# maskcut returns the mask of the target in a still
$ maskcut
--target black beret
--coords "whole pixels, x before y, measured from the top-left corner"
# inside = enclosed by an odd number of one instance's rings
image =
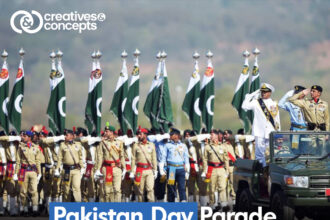
[[[305,87],[299,85],[295,85],[294,88],[294,93],[296,94],[306,89]]]
[[[70,134],[74,135],[74,134],[73,130],[67,129],[65,132],[65,134]]]
[[[320,86],[318,85],[314,85],[310,88],[313,89],[314,89],[320,92],[324,91],[322,90],[324,89]]]
[[[179,130],[175,128],[171,128],[170,131],[170,136],[175,135],[175,134],[180,135],[180,130]]]

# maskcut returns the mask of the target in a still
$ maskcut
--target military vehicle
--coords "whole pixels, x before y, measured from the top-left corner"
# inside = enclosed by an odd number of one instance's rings
[[[289,220],[296,218],[301,219],[305,216],[320,219],[323,213],[330,211],[330,132],[315,132],[307,131],[305,132],[273,132],[270,136],[269,150],[266,151],[266,156],[267,166],[263,167],[261,163],[257,160],[237,159],[234,172],[234,186],[236,193],[236,211],[251,212],[255,210],[257,206],[267,207],[269,211],[275,212],[277,219]],[[326,219],[330,219],[329,214]]]

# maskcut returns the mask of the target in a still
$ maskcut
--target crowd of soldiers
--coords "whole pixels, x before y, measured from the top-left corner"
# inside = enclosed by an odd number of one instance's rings
[[[274,90],[270,84],[264,83],[258,91],[247,95],[241,107],[254,112],[252,135],[244,134],[244,129],[239,129],[235,135],[229,130],[212,129],[210,132],[202,131],[200,135],[193,131],[187,130],[181,133],[178,129],[172,128],[169,133],[159,133],[139,127],[135,135],[130,129],[126,134],[122,134],[112,126],[106,126],[102,132],[101,137],[90,136],[84,128],[67,129],[64,135],[55,136],[43,127],[35,127],[27,131],[22,131],[19,135],[12,131],[8,136],[1,133],[0,140],[0,215],[4,215],[6,211],[11,215],[37,216],[42,210],[48,211],[50,202],[128,202],[132,201],[141,202],[190,202],[197,201],[202,206],[209,206],[223,209],[229,205],[235,203],[235,192],[233,186],[233,176],[234,164],[237,158],[256,159],[266,166],[265,154],[269,139],[269,133],[280,129],[279,113],[278,106],[291,112],[291,130],[329,130],[328,106],[325,101],[319,100],[323,89],[319,86],[312,86],[311,91],[300,86],[296,87],[284,96],[278,104],[269,97]],[[312,97],[309,101],[303,98],[310,92]]]

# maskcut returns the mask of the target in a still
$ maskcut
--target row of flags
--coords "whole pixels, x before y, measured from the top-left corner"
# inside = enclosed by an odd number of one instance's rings
[[[193,130],[199,133],[203,124],[208,132],[211,130],[213,125],[214,105],[214,72],[211,59],[214,55],[209,51],[206,55],[208,59],[208,63],[201,86],[198,63],[199,54],[194,53],[195,65],[193,73],[190,79],[186,95],[183,102],[182,109],[187,115],[191,122]],[[119,122],[122,132],[126,133],[129,128],[135,133],[138,127],[139,87],[139,59],[140,51],[136,49],[134,53],[134,66],[129,82],[126,60],[128,54],[124,51],[121,56],[123,60],[122,67],[116,87],[111,105],[110,110]],[[173,116],[169,84],[166,67],[166,59],[167,55],[164,51],[157,54],[158,63],[155,75],[147,96],[143,111],[149,120],[153,130],[157,132],[168,132],[174,121]],[[22,48],[20,51],[21,58],[13,90],[9,99],[9,76],[6,58],[7,59],[8,54],[5,50],[2,56],[4,60],[0,77],[0,124],[8,135],[9,129],[9,122],[15,131],[20,132],[21,128],[21,113],[24,94],[24,80],[23,57],[25,53]],[[55,134],[62,134],[65,129],[66,107],[65,76],[62,66],[62,61],[63,53],[59,50],[56,54],[54,51],[50,53],[51,65],[51,72],[49,77],[50,89],[50,97],[47,110],[49,129]],[[92,53],[92,71],[89,78],[89,85],[88,96],[85,111],[85,124],[90,134],[94,133],[100,136],[101,129],[102,107],[102,73],[100,65],[101,52],[97,51]]]
[[[248,61],[250,54],[247,50],[243,52],[243,56],[245,59],[243,69],[238,80],[232,102],[232,106],[237,110],[239,118],[243,123],[245,132],[249,132],[250,130],[250,125],[253,121],[253,112],[251,111],[246,111],[242,109],[242,104],[245,98],[245,94],[252,93],[260,88],[260,78],[259,73],[258,56],[260,52],[256,47],[253,52],[255,56],[255,60],[252,72],[251,83],[250,82],[250,74],[249,65]]]

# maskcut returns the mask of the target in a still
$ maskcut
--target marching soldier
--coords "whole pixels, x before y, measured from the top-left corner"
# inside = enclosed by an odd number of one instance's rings
[[[235,203],[235,198],[236,196],[233,184],[233,178],[234,164],[236,160],[236,157],[235,152],[233,146],[234,142],[234,138],[232,136],[232,131],[230,130],[225,130],[224,133],[224,142],[223,144],[227,149],[229,160],[229,175],[227,187],[228,192],[232,199],[233,203]]]
[[[161,163],[159,164],[160,170],[160,175],[165,175],[164,168],[164,164],[167,163],[167,176],[168,180],[167,185],[167,191],[168,195],[167,198],[168,202],[175,202],[176,192],[176,184],[178,188],[180,202],[187,202],[185,184],[189,177],[190,167],[188,150],[186,145],[180,141],[180,131],[172,127],[170,134],[170,141],[165,144],[162,155]]]
[[[297,106],[301,108],[304,114],[307,124],[308,130],[314,130],[329,131],[329,117],[328,104],[327,102],[320,99],[323,90],[321,86],[317,85],[313,85],[310,89],[306,89],[292,96],[289,100],[292,103]],[[310,92],[311,98],[307,100],[298,97],[305,96],[307,96]]]
[[[82,175],[81,171],[83,166],[82,151],[82,147],[79,142],[73,141],[74,137],[74,132],[71,130],[66,130],[65,138],[65,142],[61,142],[58,156],[58,160],[55,172],[54,173],[55,176],[60,176],[59,170],[63,164],[63,175],[62,179],[63,185],[63,202],[71,202],[71,197],[70,190],[72,190],[74,199],[77,202],[81,202],[81,179]]]
[[[131,165],[132,171],[130,174],[130,178],[134,179],[134,183],[135,193],[138,198],[138,202],[143,202],[144,192],[146,191],[148,202],[154,202],[154,182],[157,177],[157,159],[156,154],[155,145],[147,140],[147,136],[148,132],[147,129],[139,128],[137,132],[138,139],[138,143],[134,143],[132,150],[132,163]]]
[[[5,175],[4,184],[4,190],[6,190],[9,197],[10,215],[13,216],[17,216],[16,198],[18,191],[18,187],[16,183],[13,179],[13,176],[15,172],[16,163],[17,155],[17,150],[19,142],[22,139],[18,136],[15,135],[17,134],[13,131],[8,134],[11,136],[1,136],[0,138],[0,142],[4,149],[0,147],[1,156],[1,160],[4,165],[6,160],[6,162],[7,162],[5,167],[6,169],[1,171],[3,171],[1,175]],[[3,204],[0,197],[0,206]],[[3,150],[4,150],[4,154],[3,155]]]
[[[244,135],[244,129],[239,129],[236,135],[235,136],[235,152],[236,158],[247,159],[251,159],[254,154],[253,146],[254,136],[250,135]]]
[[[297,106],[288,101],[288,98],[293,96],[293,95],[298,93],[302,91],[307,88],[297,85],[296,85],[293,90],[288,91],[280,100],[278,104],[279,107],[289,112],[290,116],[291,124],[290,130],[301,131],[307,130],[307,126],[304,115],[300,107]],[[298,99],[303,99],[305,95],[301,94]]]
[[[125,175],[126,171],[125,164],[123,142],[116,140],[114,134],[115,128],[111,126],[106,126],[104,130],[104,139],[99,143],[98,150],[97,155],[98,153],[98,158],[95,175],[98,176],[104,176],[105,178],[104,188],[105,196],[105,202],[121,202],[121,183],[122,179]],[[100,173],[100,169],[102,169],[102,174]]]
[[[200,177],[205,178],[205,182],[209,182],[210,186],[210,197],[209,201],[211,207],[216,208],[218,201],[215,200],[215,193],[219,194],[218,198],[220,198],[221,206],[224,207],[228,205],[226,191],[226,183],[229,172],[229,162],[227,148],[219,142],[218,133],[214,128],[211,132],[210,142],[205,147],[203,161],[203,172]]]
[[[23,142],[20,142],[17,154],[17,158],[15,172],[13,179],[14,181],[18,181],[20,185],[20,194],[21,208],[21,212],[24,211],[24,215],[28,217],[28,194],[31,194],[32,204],[33,216],[38,216],[38,195],[37,186],[39,181],[41,177],[41,170],[39,158],[40,150],[38,146],[32,143],[32,139],[33,133],[30,131],[26,131],[23,136]]]
[[[277,102],[271,99],[271,95],[275,90],[273,86],[264,82],[261,86],[261,89],[254,92],[245,96],[245,99],[242,104],[242,109],[246,110],[252,110],[254,113],[254,118],[252,128],[252,133],[255,137],[256,146],[255,153],[256,160],[260,161],[265,168],[266,164],[266,159],[265,157],[267,148],[269,144],[269,135],[271,131],[280,131],[280,117]]]

